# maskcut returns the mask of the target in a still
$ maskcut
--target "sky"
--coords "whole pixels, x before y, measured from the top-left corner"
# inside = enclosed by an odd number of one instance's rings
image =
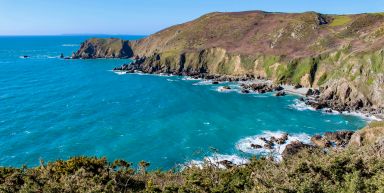
[[[384,12],[384,0],[323,0],[319,1],[311,0],[140,0],[142,1],[134,0],[0,0],[0,35],[51,35],[74,34],[114,34],[137,35],[149,35],[162,29],[170,26],[192,20],[204,14],[217,11],[224,12],[255,10],[260,10],[274,12],[297,12],[314,11],[322,13],[343,14],[374,12]]]

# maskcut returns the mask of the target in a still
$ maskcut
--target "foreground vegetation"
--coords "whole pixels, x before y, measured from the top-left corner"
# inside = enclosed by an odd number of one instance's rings
[[[185,167],[181,170],[165,171],[146,171],[150,164],[142,160],[137,167],[123,160],[117,160],[109,163],[106,158],[86,157],[75,157],[65,161],[61,160],[48,163],[41,162],[40,166],[33,168],[12,168],[0,167],[0,192],[142,192],[288,192],[328,192],[332,193],[343,192],[375,192],[380,193],[384,192],[384,122],[372,122],[366,127],[354,133],[348,145],[345,149],[321,149],[312,147],[290,155],[279,163],[267,157],[258,159],[252,158],[248,164],[237,166],[232,166],[228,163],[226,170],[214,163],[206,163],[202,166],[191,166]]]
[[[258,159],[252,159],[249,164],[242,166],[237,166],[226,169],[221,169],[212,164],[206,164],[203,168],[191,167],[178,172],[170,171],[145,171],[149,164],[145,162],[140,162],[138,169],[133,169],[130,163],[120,160],[110,163],[105,158],[77,157],[64,161],[57,161],[46,164],[42,163],[38,168],[0,168],[0,192],[384,192],[384,140],[377,143],[360,147],[350,147],[340,152],[333,150],[326,153],[322,150],[305,150],[278,163],[266,158]]]

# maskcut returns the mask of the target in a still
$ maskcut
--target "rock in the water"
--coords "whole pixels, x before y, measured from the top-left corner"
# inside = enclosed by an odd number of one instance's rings
[[[267,144],[264,144],[264,148],[269,150],[273,149],[273,145],[269,143],[265,143]]]
[[[277,96],[285,96],[287,94],[283,91],[279,91],[274,95]]]
[[[274,87],[275,92],[276,91],[281,91],[285,89],[281,86],[279,85],[278,85]]]
[[[263,147],[262,146],[257,144],[251,144],[251,147],[255,149],[259,149]]]
[[[263,93],[270,92],[274,91],[275,88],[276,87],[268,83],[254,83],[252,84],[243,84],[241,85],[244,90],[251,90],[261,94]]]
[[[309,90],[307,91],[306,96],[312,96],[314,93],[315,92],[311,89],[307,89]]]
[[[276,143],[281,145],[286,143],[286,142],[288,139],[288,134],[286,133],[284,133],[281,137],[276,140]]]
[[[215,85],[218,84],[220,83],[217,81],[214,81],[211,83]]]
[[[298,89],[304,87],[302,85],[298,84],[297,83],[294,87],[294,89]]]

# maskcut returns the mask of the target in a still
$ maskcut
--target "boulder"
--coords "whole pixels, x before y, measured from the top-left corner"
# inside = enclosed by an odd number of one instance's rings
[[[313,146],[306,144],[303,143],[299,141],[295,141],[291,142],[291,143],[287,145],[282,154],[283,158],[287,158],[288,157],[296,154],[302,150],[303,149],[309,148],[313,148]]]
[[[268,83],[254,83],[252,84],[242,84],[241,86],[243,89],[250,90],[254,91],[258,93],[263,93],[270,92],[274,91],[275,87],[272,85]]]
[[[287,94],[283,91],[279,91],[274,95],[279,97],[280,96],[284,96]]]
[[[360,146],[369,145],[377,143],[382,140],[384,140],[384,123],[382,122],[373,122],[366,127],[356,132],[352,135],[348,145],[355,146]]]
[[[284,133],[281,137],[276,140],[276,143],[281,145],[286,143],[286,142],[288,139],[288,134],[286,133]]]
[[[314,145],[319,147],[322,148],[326,148],[331,147],[332,143],[324,138],[320,135],[316,135],[312,137],[311,136],[311,141]]]
[[[315,92],[311,89],[308,89],[308,91],[306,93],[307,98],[308,96],[312,96],[314,93]]]
[[[295,84],[297,85],[294,85],[294,89],[298,89],[303,87],[303,86],[299,84]]]
[[[251,144],[251,147],[255,149],[259,149],[263,147],[263,146],[256,144]]]
[[[277,91],[281,91],[285,89],[283,87],[279,85],[275,85],[273,89],[273,90]]]
[[[267,144],[264,144],[264,148],[269,150],[273,149],[273,145],[269,143],[265,143]]]
[[[221,165],[225,166],[226,168],[230,168],[234,166],[233,162],[232,162],[228,160],[224,160],[217,162]]]
[[[351,138],[354,133],[353,131],[338,131],[336,132],[327,132],[324,134],[324,138],[329,141],[335,143],[335,145],[341,147],[345,147],[349,142]]]

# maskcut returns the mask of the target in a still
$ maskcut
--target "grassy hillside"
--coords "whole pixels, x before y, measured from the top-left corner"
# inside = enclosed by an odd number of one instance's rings
[[[149,73],[168,73],[188,75],[203,73],[217,75],[244,76],[266,78],[278,83],[299,84],[309,87],[328,89],[328,94],[336,93],[336,96],[326,96],[345,106],[354,105],[349,110],[368,108],[381,114],[384,107],[384,71],[384,13],[373,13],[350,15],[326,15],[313,12],[299,13],[271,13],[259,11],[248,11],[250,12],[210,13],[192,21],[165,29],[146,38],[134,41],[126,41],[117,45],[115,41],[98,41],[93,39],[85,42],[74,57],[79,58],[118,57],[133,57],[145,59],[141,66],[142,70]],[[345,83],[344,88],[336,88]],[[348,92],[341,92],[337,90],[348,90]]]

